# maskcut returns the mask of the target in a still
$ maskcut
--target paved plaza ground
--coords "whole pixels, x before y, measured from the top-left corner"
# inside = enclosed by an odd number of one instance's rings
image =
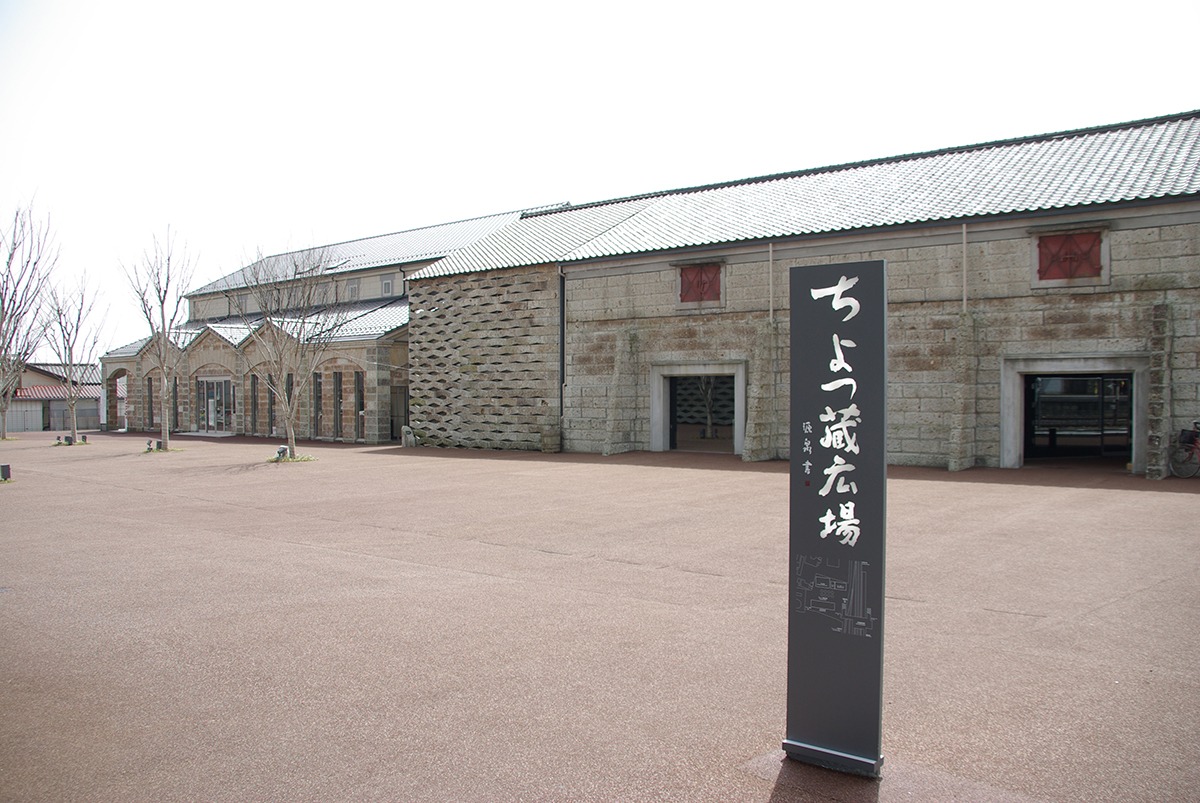
[[[90,432],[88,445],[56,448],[53,435],[24,433],[0,446],[15,481],[0,485],[0,801],[166,801],[177,800],[656,801],[1196,800],[1200,790],[1200,480],[1147,481],[1108,467],[1052,466],[1011,470],[894,469],[890,472],[882,780],[858,779],[782,760],[786,686],[788,474],[784,463],[745,464],[730,456],[639,453],[609,457],[302,444],[312,463],[270,464],[276,441],[177,437],[171,454],[144,454],[145,436]]]

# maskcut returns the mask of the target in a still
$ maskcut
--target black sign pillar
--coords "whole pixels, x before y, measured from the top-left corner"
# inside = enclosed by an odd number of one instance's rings
[[[790,758],[850,773],[879,777],[881,766],[882,668],[886,491],[886,305],[884,261],[792,268],[790,278],[791,362],[791,478],[787,730],[783,748]]]

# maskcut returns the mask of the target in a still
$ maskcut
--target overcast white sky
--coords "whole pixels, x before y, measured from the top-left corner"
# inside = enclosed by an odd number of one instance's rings
[[[550,203],[587,201],[1200,109],[1194,41],[1200,26],[1200,3],[1169,0],[1138,2],[872,3],[655,2],[316,2],[117,0],[0,0],[0,216],[30,201],[56,232],[63,278],[86,272],[109,310],[101,343],[103,351],[146,334],[122,271],[170,226],[197,261],[196,286],[239,268],[260,252],[273,253]]]

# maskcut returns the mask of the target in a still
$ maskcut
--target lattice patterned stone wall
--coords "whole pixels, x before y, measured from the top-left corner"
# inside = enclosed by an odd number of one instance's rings
[[[551,266],[423,279],[410,284],[410,422],[418,438],[426,445],[524,450],[554,449],[559,437],[559,311],[557,270]]]

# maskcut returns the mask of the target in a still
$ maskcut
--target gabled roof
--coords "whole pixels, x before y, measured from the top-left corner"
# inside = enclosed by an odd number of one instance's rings
[[[241,321],[231,321],[227,320],[223,322],[211,322],[204,327],[234,347],[240,346],[251,336],[254,326]]]
[[[26,368],[62,382],[66,381],[67,364],[61,363],[26,363]],[[94,364],[81,363],[75,365],[76,376],[75,381],[79,384],[88,385],[102,383],[100,367]]]
[[[301,334],[301,330],[311,336],[326,335],[332,343],[379,339],[404,326],[409,321],[409,308],[407,296],[392,299],[365,301],[338,305],[325,312],[290,319],[287,315],[278,316],[275,320],[279,328],[294,336]],[[244,345],[263,322],[262,316],[252,316],[248,319],[233,316],[219,320],[190,323],[172,330],[172,339],[178,347],[186,349],[208,331],[236,348]],[[147,337],[106,353],[102,359],[116,359],[137,356],[151,340]]]
[[[1194,195],[1200,193],[1200,115],[1200,111],[1173,116],[814,169],[523,214],[519,220],[443,260],[414,273],[410,279],[553,262],[566,262],[718,244],[831,233]]]
[[[102,355],[102,359],[114,359],[134,357],[141,352],[144,347],[148,344],[151,338],[147,336],[111,350]]]
[[[323,274],[337,274],[392,265],[404,265],[439,259],[487,236],[520,217],[521,210],[305,249],[265,257],[237,271],[190,292],[188,297],[247,287],[255,277],[276,275],[281,278],[290,277],[296,265],[319,265]]]

